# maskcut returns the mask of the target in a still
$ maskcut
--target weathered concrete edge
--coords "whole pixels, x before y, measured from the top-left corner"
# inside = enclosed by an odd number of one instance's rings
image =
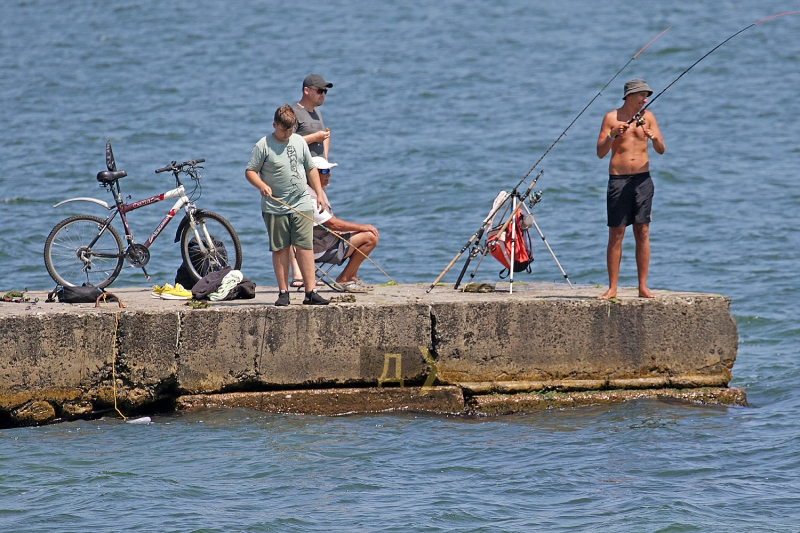
[[[179,397],[176,402],[176,408],[184,410],[203,408],[245,408],[274,413],[287,413],[334,416],[349,414],[363,414],[398,411],[425,412],[439,414],[463,414],[466,405],[463,393],[459,387],[446,386],[444,387],[407,387],[326,389],[212,394],[190,395]]]
[[[178,410],[241,408],[280,414],[299,414],[325,416],[395,412],[416,412],[440,415],[495,416],[526,413],[550,409],[576,408],[585,406],[618,403],[644,399],[673,400],[687,403],[747,407],[746,392],[742,388],[710,387],[679,389],[666,388],[630,390],[543,390],[536,392],[509,394],[475,394],[473,390],[456,386],[314,389],[186,395],[177,397],[173,407]],[[21,426],[98,416],[90,402],[74,402],[69,408],[62,406],[63,418],[57,419],[53,405],[43,400],[29,402],[15,413]]]
[[[418,412],[442,415],[495,416],[524,413],[550,409],[575,408],[586,406],[619,403],[642,399],[674,400],[687,403],[728,406],[747,406],[746,393],[741,388],[709,387],[686,389],[598,390],[588,391],[465,395],[461,387],[443,386],[444,387],[363,388],[226,393],[180,396],[175,405],[180,410],[243,408],[272,413],[335,416],[354,414],[371,414],[387,412]]]
[[[526,413],[550,409],[579,407],[623,402],[646,399],[671,400],[697,404],[747,407],[746,392],[740,388],[708,387],[692,389],[660,389],[620,390],[526,393],[507,395],[475,395],[468,400],[468,411],[475,415],[491,416]]]
[[[26,381],[33,389],[16,389],[5,395],[14,425],[46,423],[55,419],[91,417],[114,403],[114,394],[125,412],[170,410],[178,394],[215,393],[237,390],[320,388],[319,376],[325,375],[330,381],[327,387],[373,387],[381,374],[357,372],[335,376],[319,373],[313,382],[305,372],[300,378],[263,381],[260,361],[252,373],[253,349],[263,348],[265,336],[258,330],[250,334],[245,316],[263,325],[274,310],[270,307],[263,311],[242,309],[243,313],[180,310],[153,313],[139,310],[121,314],[116,327],[109,327],[114,315],[107,312],[74,315],[54,322],[53,328],[26,322],[23,335],[7,339],[15,345],[8,353],[30,353],[30,360],[16,360],[17,368],[27,376]],[[522,331],[499,337],[481,321],[463,317],[457,320],[472,327],[447,327],[456,317],[453,304],[415,302],[389,306],[353,306],[351,310],[376,322],[374,314],[389,309],[407,309],[428,327],[398,328],[394,317],[388,336],[376,345],[392,352],[397,347],[430,345],[432,358],[417,354],[417,365],[403,368],[404,379],[421,383],[427,377],[436,377],[441,385],[458,384],[467,395],[552,390],[566,391],[623,388],[645,388],[722,386],[728,383],[736,349],[735,323],[729,313],[729,300],[722,297],[724,321],[730,321],[732,328],[721,328],[725,355],[706,360],[683,351],[677,360],[641,365],[641,354],[633,353],[634,359],[618,358],[614,353],[606,372],[577,372],[586,365],[584,353],[602,353],[577,343],[561,363],[567,363],[567,372],[550,371],[542,366],[552,364],[552,355],[540,360],[541,354],[556,353],[560,345],[544,342],[541,350],[529,351],[530,335]],[[586,308],[598,307],[595,302],[570,302],[566,311],[571,316],[580,315],[587,326],[599,323],[604,328],[612,327],[611,333],[636,330],[627,322],[619,322],[618,311],[641,309],[644,303],[634,300],[587,315]],[[511,318],[511,324],[522,324],[533,315],[502,308],[529,308],[535,304],[502,302],[480,303],[485,316]],[[297,309],[290,310],[307,320],[310,316],[336,324],[343,311]],[[190,331],[229,331],[242,331],[242,337],[228,335],[200,345]],[[199,387],[187,387],[181,369],[202,368],[213,380],[201,379]],[[563,324],[553,312],[556,300],[537,300],[535,305],[542,313],[546,324]],[[340,353],[338,368],[356,367],[360,353]],[[687,306],[692,323],[707,314],[691,309],[708,298],[693,299]],[[658,345],[639,333],[631,339],[638,339],[658,358]],[[237,323],[235,328],[214,327],[222,316]],[[297,356],[296,346],[290,345],[280,352],[282,357]],[[319,350],[310,349],[307,354],[312,362],[318,359]],[[20,349],[36,338],[39,349]],[[352,340],[376,339],[371,331]],[[116,363],[116,391],[112,390],[112,374]],[[222,348],[235,356],[217,358]],[[468,382],[462,378],[487,379],[494,381]],[[658,310],[663,304],[649,304],[647,308]],[[471,307],[460,303],[461,311],[472,311]],[[80,360],[70,356],[78,351],[84,356]],[[89,328],[84,325],[90,316],[94,317]],[[684,359],[693,363],[688,367],[680,365]],[[465,343],[468,333],[475,342]],[[633,321],[638,313],[625,315]],[[607,374],[594,380],[592,374]],[[692,342],[693,354],[700,352]],[[343,343],[358,347],[360,342]]]
[[[510,394],[528,392],[551,391],[592,391],[626,389],[676,389],[699,388],[727,388],[731,376],[730,371],[712,375],[701,375],[693,374],[626,379],[571,379],[536,381],[521,381],[461,382],[455,383],[466,392],[472,394]]]

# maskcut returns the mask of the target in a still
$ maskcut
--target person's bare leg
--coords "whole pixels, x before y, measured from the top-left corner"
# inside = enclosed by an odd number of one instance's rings
[[[290,273],[291,281],[291,286],[298,286],[295,282],[301,279],[301,274],[296,257],[296,250],[292,245],[291,262],[291,269]]]
[[[316,282],[313,250],[309,249],[295,248],[296,255],[298,264],[304,283],[305,292],[310,292],[314,290],[316,286]]]
[[[289,268],[291,261],[292,249],[291,245],[272,253],[272,258],[273,266],[277,281],[279,290],[284,291],[288,291],[288,286]]]
[[[378,243],[378,237],[370,232],[359,232],[350,237],[351,248],[347,251],[349,259],[345,267],[336,279],[336,283],[344,283],[356,280],[359,267],[365,259],[365,255],[369,255],[376,247]],[[363,253],[356,252],[356,248],[362,252]]]
[[[652,298],[656,297],[647,287],[647,280],[649,268],[650,253],[649,234],[649,223],[641,223],[639,224],[634,224],[633,230],[636,243],[636,252],[635,250],[638,278],[638,285],[639,297]]]
[[[619,227],[609,227],[609,236],[607,248],[607,267],[609,278],[609,289],[597,299],[606,300],[616,297],[622,252],[622,244],[626,228],[624,225]]]

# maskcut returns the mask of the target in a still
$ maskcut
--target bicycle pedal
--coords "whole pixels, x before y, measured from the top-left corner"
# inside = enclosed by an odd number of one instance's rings
[[[144,267],[142,267],[142,270],[145,277],[148,282],[152,281],[151,280],[151,278]]]

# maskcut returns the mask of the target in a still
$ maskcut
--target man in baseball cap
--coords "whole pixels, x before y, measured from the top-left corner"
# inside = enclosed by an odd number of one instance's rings
[[[324,103],[328,89],[332,88],[333,84],[325,81],[320,74],[310,74],[303,79],[302,95],[301,100],[291,106],[295,113],[297,121],[295,132],[305,140],[313,157],[321,157],[327,161],[330,145],[330,131],[324,125],[319,107]],[[296,259],[292,256],[292,271],[293,279],[291,287],[302,287],[304,282],[300,278],[299,269]]]
[[[305,139],[313,156],[328,159],[330,131],[324,126],[321,114],[317,108],[324,103],[328,89],[332,88],[333,84],[325,81],[323,77],[317,74],[310,74],[304,79],[302,89],[303,93],[300,101],[292,106],[297,118],[297,127],[295,132]]]
[[[665,153],[665,145],[653,113],[648,110],[641,112],[648,98],[653,92],[642,78],[633,78],[624,84],[623,106],[604,115],[596,148],[597,156],[602,159],[610,150],[609,177],[607,192],[607,211],[609,234],[607,249],[607,266],[609,278],[609,289],[598,298],[607,299],[616,298],[622,251],[622,243],[627,226],[632,224],[635,241],[635,253],[638,277],[638,296],[646,298],[656,298],[647,287],[647,280],[650,256],[649,232],[654,186],[649,170],[648,145],[651,141],[654,149],[659,155]]]

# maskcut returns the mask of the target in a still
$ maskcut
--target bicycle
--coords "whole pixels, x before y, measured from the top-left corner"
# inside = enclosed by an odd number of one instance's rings
[[[221,215],[198,208],[193,202],[201,195],[199,164],[205,159],[190,160],[179,164],[175,161],[162,168],[156,169],[155,173],[172,172],[176,182],[176,188],[148,198],[130,203],[123,201],[119,180],[127,175],[127,171],[117,170],[110,142],[106,142],[106,164],[108,170],[99,172],[95,179],[114,196],[114,205],[110,206],[103,200],[84,197],[67,199],[57,204],[53,208],[72,202],[85,201],[100,205],[112,212],[106,219],[85,214],[68,217],[57,224],[47,237],[44,248],[44,259],[47,270],[56,283],[65,286],[77,286],[85,283],[101,288],[108,286],[117,278],[126,260],[133,268],[141,268],[146,279],[151,280],[145,268],[150,258],[150,246],[180,210],[184,209],[185,215],[177,229],[174,242],[180,242],[182,259],[190,276],[197,281],[208,273],[230,266],[238,270],[242,262],[240,241],[232,226]],[[127,220],[127,213],[148,205],[172,198],[179,198],[143,244],[136,243]],[[179,178],[182,172],[196,182],[190,198]],[[122,222],[127,248],[123,249],[123,240],[111,223],[118,214]]]

